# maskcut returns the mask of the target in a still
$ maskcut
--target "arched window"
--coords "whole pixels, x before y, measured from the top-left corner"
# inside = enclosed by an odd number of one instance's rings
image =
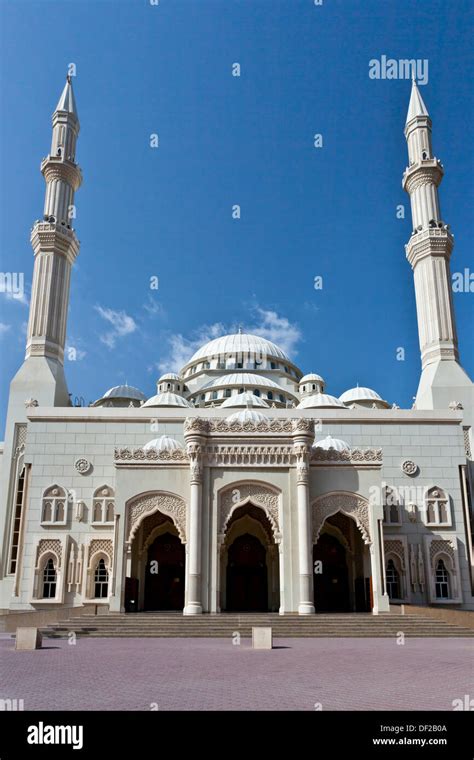
[[[96,567],[94,575],[94,598],[107,598],[108,594],[108,572],[106,568],[104,559],[100,559]]]
[[[443,560],[439,559],[436,566],[435,579],[435,588],[436,598],[441,599],[446,599],[450,598],[450,579],[448,571]]]
[[[254,389],[253,394],[258,397],[260,397],[261,393],[259,389]]]
[[[106,486],[102,486],[95,490],[93,497],[92,520],[92,524],[111,524],[114,520],[114,490],[110,487]]]
[[[217,391],[212,391],[211,398],[213,400],[214,400],[218,398],[218,395]]]
[[[401,599],[400,582],[400,576],[396,568],[393,560],[389,559],[387,563],[386,572],[386,579],[387,591],[390,599]]]
[[[180,385],[178,385],[177,388],[178,391],[180,391]]]
[[[169,383],[167,383],[167,388],[168,390],[171,389],[171,384]]]
[[[286,402],[285,401],[285,399],[283,395],[281,393],[279,396],[279,401],[282,403]]]
[[[303,392],[305,392],[306,388],[305,384],[302,389]]]
[[[312,390],[315,390],[316,389],[316,385],[314,384],[312,384]]]
[[[231,389],[225,389],[224,393],[224,397],[226,397],[227,398],[231,396]]]
[[[273,400],[273,393],[272,391],[268,391],[267,396],[268,400]]]
[[[398,493],[396,488],[385,486],[383,489],[383,499],[384,521],[387,524],[399,525],[401,523],[400,502]]]
[[[434,486],[426,492],[425,500],[426,520],[427,525],[451,525],[451,520],[449,499],[444,490],[436,486]]]
[[[275,368],[276,370],[276,366],[275,362],[271,361],[270,364],[270,368],[274,370]]]
[[[53,485],[44,491],[42,502],[42,514],[41,521],[43,525],[52,524],[65,524],[67,516],[67,495],[65,489],[57,485]]]
[[[55,566],[52,558],[49,558],[46,563],[44,567],[43,574],[43,592],[42,597],[46,599],[50,599],[55,598],[56,594],[56,590],[57,576]]]

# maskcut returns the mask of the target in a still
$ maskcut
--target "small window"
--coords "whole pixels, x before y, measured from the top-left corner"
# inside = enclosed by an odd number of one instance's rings
[[[225,389],[224,393],[224,397],[227,398],[229,398],[231,395],[231,389]]]
[[[285,399],[283,395],[281,393],[279,396],[279,401],[282,403],[286,402],[285,401]]]
[[[387,591],[390,599],[401,599],[400,588],[400,577],[398,572],[392,559],[387,562],[386,577]]]
[[[435,486],[426,491],[425,501],[426,521],[427,525],[436,526],[434,525],[444,526],[451,525],[451,520],[449,500],[448,496],[443,489]]]
[[[57,485],[54,485],[44,491],[42,502],[42,515],[41,522],[43,525],[54,524],[60,524],[64,525],[66,521],[67,501],[67,495],[65,490]]]
[[[169,383],[167,383],[167,388],[168,390],[171,389],[171,384]]]
[[[239,390],[239,394],[242,393],[246,392],[245,391],[245,390],[244,388],[240,388]]]
[[[303,390],[304,393],[306,389],[306,386],[303,386],[302,390]]]
[[[104,559],[100,559],[97,565],[94,576],[94,598],[107,598],[108,594],[108,572],[106,568]]]
[[[312,386],[312,390],[315,390],[316,389],[316,385],[314,383]]]
[[[200,397],[202,401],[205,401],[205,394],[201,394],[201,397]]]
[[[218,398],[218,395],[217,391],[212,391],[212,395],[211,396],[212,400],[214,400]]]
[[[275,362],[271,361],[270,364],[270,368],[272,369],[276,369],[276,365]]]
[[[286,373],[289,373],[289,371],[288,367],[284,366],[283,368]]]
[[[450,598],[449,574],[444,563],[441,558],[436,565],[435,584],[435,591],[437,599],[446,599]]]
[[[259,389],[254,389],[253,394],[258,397],[260,397],[261,393]]]
[[[273,393],[272,391],[268,391],[267,396],[268,400],[273,400]]]
[[[54,565],[53,559],[49,558],[46,563],[44,568],[43,575],[43,598],[47,599],[51,599],[55,598],[56,594],[56,586],[57,578],[56,571]]]
[[[94,492],[92,512],[92,521],[94,525],[106,524],[110,524],[114,522],[114,493],[113,489],[107,486],[101,486]]]
[[[177,388],[178,391],[180,391],[180,385],[178,385]]]

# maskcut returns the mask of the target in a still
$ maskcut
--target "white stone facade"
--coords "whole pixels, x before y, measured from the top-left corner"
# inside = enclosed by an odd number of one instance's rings
[[[1,469],[0,609],[14,610],[49,609],[59,606],[102,605],[111,610],[182,609],[184,614],[218,613],[228,610],[265,610],[306,615],[321,611],[389,611],[389,603],[440,604],[474,610],[472,537],[469,517],[472,468],[472,384],[460,366],[449,282],[450,232],[442,229],[442,245],[423,234],[430,229],[430,214],[440,214],[436,188],[442,175],[432,156],[429,117],[415,84],[409,116],[410,167],[404,181],[411,195],[418,240],[410,242],[406,252],[414,269],[423,364],[422,389],[412,410],[394,408],[370,388],[350,389],[338,399],[325,392],[325,380],[314,373],[305,376],[279,347],[259,337],[238,333],[204,345],[178,374],[169,373],[158,380],[157,395],[147,400],[142,392],[122,385],[109,390],[87,409],[68,406],[63,361],[71,257],[79,253],[74,231],[60,228],[81,179],[74,155],[79,123],[69,80],[53,117],[53,152],[42,164],[47,183],[46,218],[34,226],[35,267],[26,360],[12,381]],[[426,387],[428,377],[448,378],[440,390]],[[418,173],[416,161],[430,164]]]

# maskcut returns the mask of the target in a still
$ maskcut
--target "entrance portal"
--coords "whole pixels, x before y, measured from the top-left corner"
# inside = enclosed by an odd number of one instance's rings
[[[313,567],[317,561],[321,562],[321,572],[314,575],[314,596],[315,608],[317,612],[346,612],[350,610],[350,602],[348,568],[346,560],[346,550],[336,537],[327,533],[323,533],[313,548]]]
[[[158,536],[148,548],[145,578],[144,610],[182,610],[184,606],[185,562],[185,548],[178,536],[167,532]]]
[[[248,533],[236,537],[228,550],[228,558],[226,582],[226,608],[230,611],[268,611],[268,586],[266,549],[259,539]]]

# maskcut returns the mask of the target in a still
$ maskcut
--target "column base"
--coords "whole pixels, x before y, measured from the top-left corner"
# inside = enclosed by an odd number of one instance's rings
[[[196,603],[191,603],[187,605],[186,605],[183,610],[183,615],[193,615],[202,614],[202,607],[200,604]]]
[[[309,602],[303,602],[305,603],[300,603],[298,607],[298,614],[301,615],[311,614],[315,614],[315,609],[314,605]]]

